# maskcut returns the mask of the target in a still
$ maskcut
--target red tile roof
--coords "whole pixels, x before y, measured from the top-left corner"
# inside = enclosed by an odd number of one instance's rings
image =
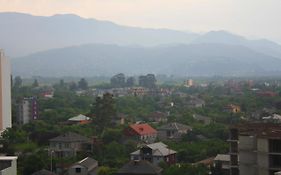
[[[130,125],[130,128],[134,130],[137,134],[142,135],[156,134],[157,132],[156,130],[149,125],[147,124],[132,124],[134,125]]]

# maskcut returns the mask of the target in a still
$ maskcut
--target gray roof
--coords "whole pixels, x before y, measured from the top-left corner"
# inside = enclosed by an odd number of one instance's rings
[[[194,114],[193,117],[194,119],[199,120],[210,120],[210,118],[206,116],[203,116],[198,114]]]
[[[175,154],[177,152],[173,150],[167,148],[167,145],[163,144],[165,143],[159,142],[157,143],[149,144],[144,147],[148,147],[152,149],[153,150],[152,152],[153,156],[166,156],[171,154]],[[130,154],[133,155],[138,155],[140,154],[140,150],[138,150],[132,153]]]
[[[158,129],[160,130],[189,130],[193,129],[189,126],[175,122],[174,123],[170,123],[162,126]]]
[[[214,160],[217,161],[224,161],[229,162],[230,160],[230,155],[226,154],[218,154],[215,158]]]
[[[70,132],[63,134],[59,136],[49,140],[51,142],[90,142],[90,139],[84,136],[80,135],[76,133]]]
[[[188,102],[189,105],[204,105],[205,103],[205,101],[201,99],[194,97],[192,97]]]
[[[147,161],[143,160],[140,161],[131,161],[123,166],[117,173],[117,175],[160,175],[163,169]]]
[[[53,173],[50,171],[43,169],[41,170],[36,172],[31,175],[55,175],[57,174]]]
[[[91,171],[98,167],[98,161],[96,161],[96,160],[89,157],[86,157],[86,158],[74,164],[75,165],[80,165],[86,167],[88,171]]]
[[[79,121],[88,120],[92,120],[90,118],[84,115],[80,114],[76,116],[68,119],[68,121]]]

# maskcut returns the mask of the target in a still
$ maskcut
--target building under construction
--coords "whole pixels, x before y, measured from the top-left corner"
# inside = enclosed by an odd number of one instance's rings
[[[275,175],[273,174],[281,170],[281,124],[257,123],[249,123],[247,124],[241,124],[234,126],[230,127],[230,134],[229,138],[230,148],[230,175]]]

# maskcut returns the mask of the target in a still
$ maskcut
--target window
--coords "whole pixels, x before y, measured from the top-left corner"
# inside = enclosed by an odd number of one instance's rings
[[[75,172],[77,173],[81,173],[81,168],[75,168]]]

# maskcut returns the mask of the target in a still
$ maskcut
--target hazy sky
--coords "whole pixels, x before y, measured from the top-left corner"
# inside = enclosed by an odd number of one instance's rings
[[[125,25],[146,27],[161,28],[167,28],[190,31],[203,32],[213,30],[226,30],[249,37],[266,38],[281,42],[281,0],[0,0],[0,11],[11,11],[29,13],[36,15],[45,15],[49,16],[54,14],[73,13],[83,17],[100,19],[103,20],[108,20]]]

